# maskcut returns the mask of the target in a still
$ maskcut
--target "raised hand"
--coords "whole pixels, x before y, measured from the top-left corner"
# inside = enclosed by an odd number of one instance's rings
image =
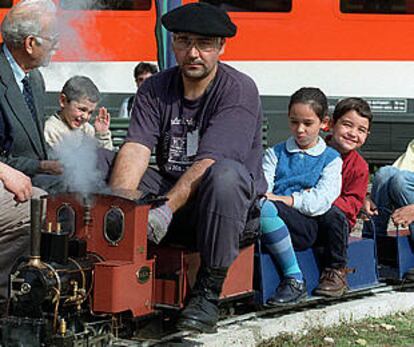
[[[94,124],[95,131],[98,133],[107,133],[109,129],[110,123],[110,114],[105,107],[101,107],[99,110],[98,116],[96,118]]]

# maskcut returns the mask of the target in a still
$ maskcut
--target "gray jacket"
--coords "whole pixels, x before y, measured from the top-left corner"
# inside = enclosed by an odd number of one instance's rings
[[[32,88],[37,115],[36,122],[33,118],[16,81],[11,68],[2,49],[0,49],[0,161],[1,161],[21,171],[30,176],[35,175],[38,169],[40,161],[47,159],[47,153],[45,141],[43,133],[44,121],[45,84],[40,71],[34,70],[29,73],[29,78]]]

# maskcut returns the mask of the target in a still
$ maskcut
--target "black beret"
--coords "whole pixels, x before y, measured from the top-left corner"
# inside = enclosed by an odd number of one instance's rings
[[[191,3],[177,8],[163,15],[161,19],[162,23],[167,30],[173,32],[185,32],[216,37],[231,37],[235,36],[237,29],[236,25],[231,20],[227,13],[223,10],[215,6],[210,5],[206,3]]]

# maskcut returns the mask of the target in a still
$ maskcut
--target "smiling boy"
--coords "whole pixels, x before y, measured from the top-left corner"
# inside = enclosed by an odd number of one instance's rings
[[[105,107],[100,108],[93,127],[89,122],[93,113],[96,109],[98,103],[100,99],[100,94],[98,89],[94,83],[87,77],[83,76],[74,76],[66,82],[59,97],[60,110],[54,114],[46,121],[44,133],[46,142],[52,148],[62,141],[63,137],[67,136],[73,131],[80,131],[89,136],[97,138],[100,146],[109,150],[113,149],[110,130],[109,131],[110,116]]]
[[[327,238],[330,242],[324,243],[329,245],[325,251],[328,258],[333,260],[325,268],[322,273],[319,284],[314,294],[335,297],[343,295],[347,289],[346,273],[348,234],[355,224],[358,213],[363,205],[367,190],[369,175],[369,169],[366,162],[357,151],[365,142],[369,134],[372,120],[372,114],[368,103],[360,98],[347,98],[340,101],[335,108],[332,121],[332,135],[328,136],[326,142],[340,153],[343,161],[342,176],[342,187],[340,196],[334,201],[334,206],[319,222],[320,235]]]

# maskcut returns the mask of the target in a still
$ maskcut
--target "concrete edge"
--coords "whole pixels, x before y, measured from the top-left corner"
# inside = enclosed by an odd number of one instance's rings
[[[406,312],[414,309],[414,293],[402,292],[390,292],[386,293],[382,293],[360,299],[330,305],[323,308],[315,308],[276,317],[257,318],[239,323],[232,324],[226,327],[220,328],[216,334],[202,334],[185,338],[183,342],[184,346],[198,346],[221,347],[233,346],[254,347],[261,342],[278,336],[283,333],[296,334],[304,334],[311,329],[323,327],[329,327],[343,323],[354,322],[370,317],[377,318],[401,312]]]

